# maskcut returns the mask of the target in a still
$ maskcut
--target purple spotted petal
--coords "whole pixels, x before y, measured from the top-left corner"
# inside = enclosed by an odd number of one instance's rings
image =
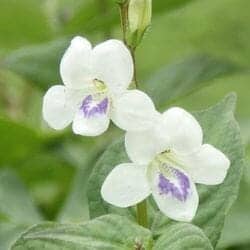
[[[170,194],[174,197],[180,201],[186,201],[186,200],[188,196],[190,187],[190,183],[188,177],[182,172],[174,168],[170,167],[167,168],[171,171],[171,174],[175,181],[172,181],[166,177],[161,173],[159,175],[159,181],[158,185],[160,192],[160,194]]]
[[[98,103],[96,103],[93,99],[92,95],[88,95],[83,101],[81,106],[80,109],[81,110],[83,111],[84,117],[89,118],[98,115],[106,114],[108,109],[108,98],[106,97]]]

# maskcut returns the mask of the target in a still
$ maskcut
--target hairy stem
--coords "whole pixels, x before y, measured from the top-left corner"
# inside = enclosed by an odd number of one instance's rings
[[[134,83],[136,88],[139,88],[137,78],[137,73],[136,64],[135,49],[131,48],[129,48],[132,56],[134,67],[133,79],[133,83]]]

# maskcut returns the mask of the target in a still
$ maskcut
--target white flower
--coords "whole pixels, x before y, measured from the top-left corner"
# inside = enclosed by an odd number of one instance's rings
[[[142,201],[148,196],[152,194],[160,210],[166,215],[174,220],[183,221],[191,221],[195,215],[198,205],[199,199],[195,184],[198,183],[209,185],[214,185],[222,183],[230,166],[230,162],[226,156],[220,151],[211,145],[207,144],[202,144],[203,137],[201,127],[194,117],[183,109],[175,107],[168,110],[162,114],[159,114],[159,120],[155,126],[149,130],[138,132],[127,132],[125,139],[126,152],[133,163],[120,164],[113,169],[104,182],[101,190],[102,196],[106,201],[119,207],[127,207],[132,206]]]
[[[53,129],[63,129],[73,121],[73,133],[90,136],[95,136],[104,132],[109,126],[110,118],[118,126],[125,130],[137,130],[146,129],[152,125],[152,118],[155,114],[154,104],[146,94],[138,90],[127,90],[133,76],[133,61],[130,52],[122,42],[118,40],[109,40],[102,43],[93,48],[88,40],[82,37],[75,37],[66,51],[60,63],[60,72],[64,85],[56,85],[51,87],[44,96],[43,109],[43,114],[44,118]]]

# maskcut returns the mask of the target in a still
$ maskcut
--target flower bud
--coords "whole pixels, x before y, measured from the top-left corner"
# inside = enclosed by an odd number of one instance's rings
[[[130,46],[134,47],[138,46],[145,32],[149,26],[151,22],[152,10],[152,0],[129,0],[128,13],[128,42]]]

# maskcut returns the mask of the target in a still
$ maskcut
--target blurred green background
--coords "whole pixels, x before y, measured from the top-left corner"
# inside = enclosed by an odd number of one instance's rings
[[[82,221],[88,219],[85,191],[87,179],[96,158],[114,138],[122,132],[112,127],[106,134],[94,139],[81,137],[73,135],[70,128],[60,132],[49,129],[43,120],[41,114],[42,98],[48,87],[61,82],[58,70],[60,59],[71,38],[76,35],[85,36],[95,44],[109,37],[121,39],[118,9],[114,0],[0,0],[0,180],[0,250],[6,250],[9,243],[23,228],[42,219],[64,221]],[[162,110],[169,106],[178,105],[191,111],[203,109],[217,102],[229,92],[236,92],[238,96],[236,116],[241,128],[243,142],[246,149],[246,166],[242,180],[239,197],[227,218],[219,247],[225,249],[250,249],[250,172],[249,168],[250,152],[250,17],[250,1],[243,0],[153,0],[153,20],[151,26],[137,51],[137,64],[140,87],[152,95],[157,106]],[[166,95],[168,102],[163,105],[157,89],[157,84],[166,86]]]

